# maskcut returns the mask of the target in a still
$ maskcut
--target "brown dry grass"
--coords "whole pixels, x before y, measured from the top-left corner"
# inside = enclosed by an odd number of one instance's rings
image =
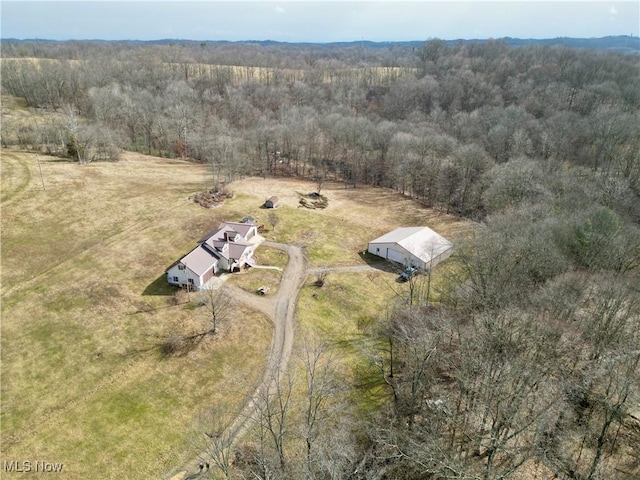
[[[206,169],[186,162],[128,154],[117,164],[103,163],[82,166],[42,156],[46,191],[42,188],[33,155],[18,151],[2,150],[2,459],[40,459],[64,463],[65,479],[84,478],[89,470],[93,478],[156,478],[190,456],[195,448],[188,444],[193,435],[197,412],[214,403],[226,403],[231,410],[239,409],[260,378],[270,340],[271,325],[261,315],[241,308],[215,337],[206,338],[199,347],[183,357],[164,357],[159,347],[171,333],[190,334],[208,327],[206,310],[191,303],[169,306],[173,290],[166,285],[163,270],[193,245],[194,240],[226,218],[223,211],[202,209],[186,199],[205,185]]]
[[[82,166],[42,155],[43,191],[34,155],[12,150],[2,150],[2,394],[3,458],[38,458],[65,463],[65,479],[83,478],[89,470],[94,478],[150,478],[160,476],[180,464],[201,447],[188,443],[197,436],[197,413],[213,403],[227,403],[227,410],[238,410],[260,377],[272,329],[262,316],[242,308],[215,338],[208,338],[187,356],[164,357],[157,347],[173,333],[192,334],[208,325],[206,311],[192,302],[169,307],[173,290],[166,285],[163,270],[192,247],[195,240],[224,220],[236,220],[250,214],[266,225],[269,211],[259,208],[267,196],[279,195],[283,206],[275,211],[281,221],[264,235],[269,239],[306,245],[311,266],[365,264],[358,253],[365,248],[368,240],[400,225],[425,224],[453,238],[466,228],[458,220],[417,207],[415,203],[392,192],[374,188],[345,189],[339,184],[325,186],[322,193],[330,199],[326,210],[298,209],[298,193],[314,191],[314,183],[293,180],[249,178],[229,186],[237,195],[217,209],[204,209],[187,200],[189,196],[208,187],[207,168],[186,162],[125,153],[120,163],[96,163]],[[312,297],[312,286],[303,289],[299,311],[301,330],[334,340],[357,333],[357,324],[381,309],[394,274],[382,273],[369,277],[364,273],[330,274],[323,301]],[[260,246],[257,257],[281,267],[282,259]],[[251,286],[253,272],[230,279]]]
[[[311,70],[229,65],[218,65],[194,63],[163,63],[164,67],[170,72],[185,75],[192,79],[202,77],[214,79],[220,78],[235,84],[251,81],[256,81],[269,84],[282,83],[291,83],[297,81],[302,81],[309,75],[315,76],[318,72]],[[354,82],[364,80],[371,84],[385,84],[404,75],[415,75],[416,70],[412,68],[390,67],[349,67],[337,69],[326,69],[319,72],[319,79],[324,83],[329,84],[338,81],[348,80]],[[49,64],[63,64],[70,68],[78,68],[80,61],[76,60],[62,60],[39,58],[5,58],[0,59],[1,64],[22,63],[38,66]]]
[[[328,198],[328,208],[320,210],[310,210],[299,206],[299,195],[315,191],[316,183],[295,179],[247,178],[231,184],[230,188],[242,198],[254,197],[254,204],[247,204],[255,218],[269,227],[268,216],[271,212],[278,216],[279,222],[276,228],[265,233],[267,239],[289,243],[298,243],[307,247],[311,266],[335,265],[356,265],[364,263],[359,253],[366,249],[369,241],[389,231],[402,226],[428,226],[455,242],[469,233],[471,223],[431,209],[421,207],[413,200],[388,189],[368,187],[346,189],[340,183],[327,183],[321,193]],[[280,207],[273,210],[258,209],[265,199],[274,195],[280,199]]]

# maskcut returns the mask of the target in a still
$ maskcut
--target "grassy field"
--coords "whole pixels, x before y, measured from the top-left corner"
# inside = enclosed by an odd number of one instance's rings
[[[195,63],[164,63],[163,65],[166,70],[180,76],[192,79],[197,78],[204,78],[237,84],[249,81],[256,81],[268,84],[273,84],[277,83],[286,84],[305,80],[309,75],[316,76],[316,72],[312,70],[230,65],[219,65]],[[388,85],[399,77],[406,75],[415,75],[416,71],[414,68],[402,67],[361,67],[357,68],[329,68],[322,70],[316,80],[328,84],[346,81],[354,82],[365,81],[371,84]],[[39,66],[61,64],[68,68],[77,68],[81,62],[77,60],[59,60],[40,58],[2,58],[0,62],[7,68],[11,68],[12,64],[23,64]]]
[[[416,202],[388,189],[374,187],[347,189],[341,183],[330,183],[323,187],[322,194],[328,198],[328,208],[311,210],[299,206],[299,195],[314,191],[316,187],[315,183],[291,179],[272,179],[250,178],[231,184],[230,188],[237,194],[233,204],[244,204],[247,212],[269,228],[264,237],[279,242],[300,244],[306,247],[310,265],[315,267],[366,264],[361,255],[369,241],[397,227],[421,225],[428,226],[447,238],[454,240],[463,236],[468,230],[468,222],[461,221],[455,217],[442,214],[433,210],[419,207]],[[259,208],[264,200],[273,195],[278,196],[281,206],[273,211]],[[279,223],[272,229],[267,217],[272,213],[276,215]]]
[[[194,300],[172,307],[174,290],[166,286],[163,270],[194,246],[194,240],[226,218],[224,210],[206,210],[188,201],[188,196],[204,187],[206,169],[189,163],[128,154],[117,164],[76,165],[54,158],[41,157],[45,187],[43,191],[33,154],[2,150],[2,459],[64,462],[64,479],[95,478],[157,478],[193,454],[192,438],[198,412],[213,403],[227,403],[230,409],[239,409],[261,374],[270,342],[271,326],[261,315],[241,309],[216,337],[208,338],[187,355],[167,358],[159,348],[169,335],[194,333],[207,327],[207,314]],[[1,478],[12,478],[6,471]]]
[[[199,450],[189,440],[197,436],[199,414],[211,404],[224,405],[227,410],[239,409],[261,376],[271,337],[271,326],[261,315],[241,308],[219,332],[182,356],[166,356],[160,347],[171,335],[197,332],[207,327],[206,309],[198,306],[195,296],[176,305],[175,291],[165,283],[164,269],[194,246],[195,240],[224,220],[236,220],[250,214],[267,225],[266,239],[305,245],[310,266],[366,265],[360,254],[369,240],[399,225],[429,225],[452,239],[466,231],[464,224],[450,217],[437,215],[394,193],[376,188],[344,189],[341,184],[329,185],[322,191],[330,201],[325,211],[297,208],[298,192],[312,192],[314,184],[292,180],[249,178],[230,185],[236,196],[217,209],[205,209],[187,200],[190,195],[207,187],[208,173],[204,167],[186,162],[125,153],[119,163],[76,164],[41,155],[43,187],[34,154],[2,149],[2,273],[2,459],[64,463],[64,478],[117,478],[142,479],[160,477]],[[395,294],[394,272],[330,273],[324,288],[312,287],[312,275],[300,294],[298,344],[311,335],[346,346],[345,354],[358,359],[354,339]],[[265,283],[277,289],[280,271],[255,269],[229,280],[250,291]],[[260,263],[283,268],[287,256],[273,249],[259,246],[256,254]],[[268,224],[268,211],[260,209],[265,197],[278,194],[283,206],[273,211],[279,219],[274,229]],[[350,371],[356,382],[357,361]]]

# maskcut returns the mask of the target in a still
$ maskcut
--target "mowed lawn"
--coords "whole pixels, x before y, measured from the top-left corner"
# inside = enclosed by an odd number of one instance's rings
[[[197,295],[191,294],[189,302],[173,305],[174,290],[165,283],[164,270],[193,247],[196,240],[222,222],[252,215],[267,227],[264,235],[268,240],[305,245],[309,267],[367,265],[361,254],[370,240],[398,226],[427,225],[454,241],[467,230],[467,224],[424,208],[393,192],[376,188],[344,189],[341,184],[329,184],[321,191],[330,201],[325,211],[298,208],[298,194],[313,191],[315,184],[296,180],[247,178],[229,185],[236,195],[219,208],[205,209],[187,200],[189,196],[208,187],[210,175],[205,166],[125,152],[120,162],[81,165],[41,155],[42,179],[34,154],[4,149],[2,153],[2,459],[64,463],[64,478],[156,478],[165,476],[201,450],[203,436],[197,419],[212,404],[232,412],[240,409],[261,378],[271,338],[271,325],[264,317],[239,305],[215,337],[208,338],[185,356],[165,356],[159,346],[172,334],[188,334],[208,328],[206,308],[199,307]],[[313,273],[301,293],[296,350],[308,336],[348,347],[344,354],[366,368],[356,343],[368,324],[403,287],[395,283],[395,272],[381,271],[330,273],[325,288],[312,287]],[[228,280],[250,291],[264,283],[276,290],[280,271],[254,269]],[[260,263],[283,267],[286,259],[274,249],[259,247],[256,254]],[[281,197],[281,207],[271,212],[259,207],[271,194]],[[278,216],[275,228],[269,223],[269,212]]]
[[[267,230],[264,235],[270,240],[286,243],[295,243],[306,247],[310,266],[329,266],[366,264],[360,254],[371,240],[401,226],[428,226],[447,238],[454,240],[463,236],[469,229],[469,223],[431,209],[421,207],[413,200],[389,189],[371,187],[345,188],[343,184],[334,182],[325,184],[320,192],[328,198],[328,207],[324,209],[307,209],[299,205],[300,195],[315,191],[316,183],[293,179],[251,178],[232,183],[229,187],[240,197],[256,197],[254,204],[248,203],[245,208],[253,208],[250,213],[261,223],[265,224]],[[257,208],[269,196],[278,196],[281,205],[274,210]],[[273,214],[279,219],[274,229],[271,225],[268,217]]]

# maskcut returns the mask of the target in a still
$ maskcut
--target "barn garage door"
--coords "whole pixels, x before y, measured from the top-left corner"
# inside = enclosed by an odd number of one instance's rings
[[[400,252],[393,250],[389,248],[388,250],[387,248],[387,258],[391,260],[395,261],[399,263],[404,263],[404,254]]]

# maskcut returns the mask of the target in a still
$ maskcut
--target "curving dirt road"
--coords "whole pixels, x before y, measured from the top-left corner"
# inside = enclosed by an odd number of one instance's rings
[[[247,430],[249,421],[256,408],[256,403],[265,389],[272,390],[282,374],[286,371],[293,347],[294,340],[295,312],[298,294],[307,276],[306,265],[302,248],[298,246],[267,242],[263,245],[288,252],[289,260],[283,272],[282,279],[276,295],[272,297],[261,297],[231,285],[225,285],[224,288],[238,301],[243,303],[252,308],[265,314],[274,323],[274,330],[267,363],[262,381],[241,412],[222,435],[226,438],[229,445],[233,445],[238,438]],[[185,465],[166,476],[172,480],[182,480],[200,477],[199,463],[209,460],[206,449]]]

